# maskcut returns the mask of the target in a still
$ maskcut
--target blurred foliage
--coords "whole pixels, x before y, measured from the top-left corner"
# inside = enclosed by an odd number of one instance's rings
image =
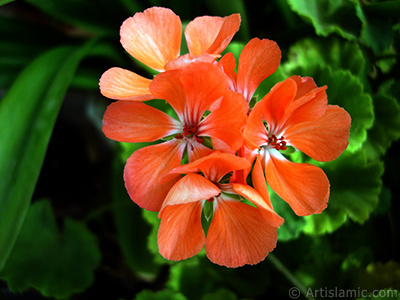
[[[388,294],[400,290],[400,245],[399,222],[395,211],[399,211],[400,139],[400,0],[277,0],[258,3],[247,1],[116,0],[112,2],[104,0],[0,0],[0,210],[0,297],[16,299],[172,299],[233,299],[288,298],[290,287],[297,286],[306,299],[308,289],[364,289],[372,294],[357,295],[358,299],[400,299],[400,294]],[[203,254],[181,262],[168,262],[158,254],[156,238],[159,221],[156,213],[143,211],[130,200],[124,188],[122,177],[124,162],[131,153],[147,144],[116,143],[106,139],[101,131],[101,118],[110,100],[100,96],[97,83],[102,73],[110,67],[118,66],[146,75],[148,71],[132,60],[119,43],[119,27],[126,18],[153,5],[168,7],[181,17],[184,24],[198,16],[241,13],[241,28],[228,48],[237,58],[244,45],[253,37],[275,39],[282,51],[282,62],[277,72],[265,80],[257,90],[259,100],[276,83],[291,75],[312,76],[319,86],[328,85],[328,102],[344,107],[352,117],[350,145],[343,155],[333,162],[319,163],[300,153],[289,154],[294,161],[314,163],[324,169],[331,183],[331,194],[328,207],[322,214],[298,218],[280,198],[271,192],[274,207],[286,220],[278,232],[279,241],[273,253],[262,263],[237,269],[229,269],[211,264]],[[166,110],[165,104],[153,100],[152,104]]]

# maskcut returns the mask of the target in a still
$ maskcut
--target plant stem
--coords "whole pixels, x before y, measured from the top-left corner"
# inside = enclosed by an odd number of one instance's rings
[[[270,253],[268,256],[268,260],[274,265],[276,269],[282,273],[293,285],[293,286],[297,287],[304,296],[306,298],[310,300],[317,300],[313,297],[309,296],[307,296],[307,290],[305,286],[290,272],[274,254]]]

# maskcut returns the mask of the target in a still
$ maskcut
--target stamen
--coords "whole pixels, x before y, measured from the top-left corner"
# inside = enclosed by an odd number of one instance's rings
[[[271,147],[276,149],[277,150],[281,150],[283,151],[287,149],[287,145],[286,147],[287,142],[285,141],[284,140],[284,136],[282,136],[279,138],[275,137],[277,136],[273,134],[268,139],[268,145]]]

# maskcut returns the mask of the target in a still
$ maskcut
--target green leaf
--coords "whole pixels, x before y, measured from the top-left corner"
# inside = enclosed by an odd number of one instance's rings
[[[285,70],[288,75],[293,75],[291,70],[295,70],[300,67],[301,67],[309,72],[316,72],[319,67],[329,67],[333,70],[348,70],[360,80],[366,88],[368,85],[366,76],[367,70],[367,59],[357,43],[343,40],[336,38],[325,39],[317,38],[312,39],[308,38],[298,42],[289,48],[288,61],[285,65]]]
[[[134,300],[188,300],[185,296],[180,293],[171,291],[172,290],[164,290],[156,292],[155,292],[148,290],[144,290],[137,294],[137,295]]]
[[[190,299],[200,299],[205,293],[210,292],[217,286],[221,286],[221,279],[218,277],[219,273],[214,273],[212,269],[213,267],[209,261],[205,261],[207,258],[196,256],[187,260],[181,261],[171,266],[169,279],[166,285],[173,290],[182,292],[184,295]],[[210,279],[205,281],[204,278]]]
[[[382,87],[379,92],[373,97],[375,120],[373,127],[368,132],[368,138],[364,146],[365,149],[368,156],[371,160],[381,158],[392,143],[400,138],[400,106],[396,99],[386,94]],[[391,80],[390,85],[395,84],[394,80]]]
[[[1,6],[14,1],[15,0],[0,0],[0,6]]]
[[[38,290],[47,297],[68,298],[73,294],[81,291],[90,286],[94,279],[93,270],[98,267],[101,255],[94,235],[80,222],[67,218],[60,233],[49,201],[41,200],[31,206],[11,254],[0,275],[2,279],[6,280],[10,289],[15,292],[22,292],[32,287]]]
[[[205,294],[202,299],[203,300],[218,300],[222,299],[227,300],[236,300],[238,299],[236,295],[232,292],[226,289],[220,289],[216,291],[211,293]]]
[[[385,1],[382,3],[362,4],[358,1],[352,0],[356,7],[356,13],[358,17],[362,22],[361,37],[366,45],[370,47],[377,54],[383,53],[383,51],[389,48],[393,39],[393,32],[392,28],[395,22],[398,22],[398,16],[400,12],[400,1]]]
[[[333,33],[337,33],[346,39],[355,40],[359,35],[361,28],[361,23],[356,16],[354,4],[346,0],[327,0],[323,1],[319,0],[287,0],[292,10],[312,23],[317,34],[325,37]]]
[[[6,261],[25,217],[32,196],[58,112],[61,106],[64,95],[82,58],[89,52],[94,43],[90,42],[81,48],[69,47],[62,47],[54,49],[44,54],[31,63],[20,75],[0,103],[0,160],[0,213],[0,219],[2,223],[0,227],[0,271]]]
[[[327,232],[331,232],[335,230],[346,221],[347,217],[354,221],[362,224],[369,218],[371,214],[376,208],[379,201],[382,185],[383,163],[379,161],[369,162],[363,150],[360,150],[354,153],[345,152],[337,159],[333,162],[325,163],[320,164],[328,177],[331,185],[330,199],[327,207],[321,214],[304,217],[307,223],[303,232],[310,234],[321,234]]]

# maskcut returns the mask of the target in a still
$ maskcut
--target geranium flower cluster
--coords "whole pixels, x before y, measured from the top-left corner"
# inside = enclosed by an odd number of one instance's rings
[[[319,161],[329,161],[338,157],[347,147],[351,120],[349,114],[338,106],[328,105],[326,87],[318,87],[311,77],[292,76],[277,84],[251,108],[250,103],[259,84],[278,69],[281,57],[280,49],[273,40],[253,38],[242,49],[236,68],[236,60],[231,52],[221,56],[240,26],[240,15],[236,14],[225,17],[204,16],[196,18],[185,27],[184,34],[189,53],[181,54],[182,22],[171,9],[152,7],[129,18],[122,24],[120,32],[122,46],[133,57],[159,73],[152,79],[145,78],[128,70],[117,68],[108,69],[100,78],[100,90],[104,96],[116,100],[106,110],[103,121],[103,131],[108,138],[123,142],[160,142],[142,148],[134,152],[127,161],[124,171],[125,186],[132,200],[142,208],[158,212],[161,220],[158,235],[159,253],[167,259],[177,261],[197,255],[205,246],[206,255],[212,262],[229,267],[237,267],[262,261],[276,247],[278,227],[285,221],[274,211],[268,192],[267,184],[300,216],[320,213],[327,207],[330,186],[326,174],[315,165],[290,162],[285,155],[288,148],[295,149]],[[174,114],[168,114],[145,103],[150,99],[163,99],[173,108]]]

